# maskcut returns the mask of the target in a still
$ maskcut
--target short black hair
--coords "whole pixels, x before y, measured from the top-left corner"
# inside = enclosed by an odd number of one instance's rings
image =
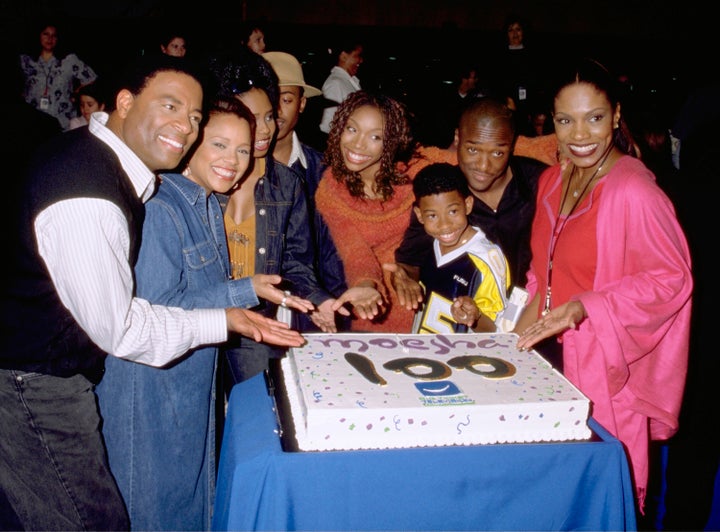
[[[80,96],[89,96],[95,99],[99,105],[107,104],[108,97],[106,93],[105,80],[98,77],[96,80],[80,87],[75,91],[75,95],[77,106],[80,102]]]
[[[109,89],[106,93],[107,97],[106,112],[115,111],[115,97],[121,90],[126,89],[134,95],[140,94],[154,77],[161,72],[174,72],[183,73],[195,79],[203,88],[204,95],[206,94],[210,79],[207,67],[201,62],[185,57],[177,57],[164,54],[150,54],[136,57],[127,64],[121,76],[117,76],[109,80]]]
[[[433,163],[421,169],[417,174],[413,182],[413,190],[415,197],[415,204],[417,205],[420,199],[424,197],[442,193],[455,191],[459,192],[464,199],[470,196],[470,191],[466,178],[459,167],[448,163]]]
[[[266,33],[267,21],[265,18],[257,18],[259,19],[248,20],[242,23],[238,31],[240,38],[240,43],[246,47],[252,34],[255,30],[259,30],[264,34]]]
[[[188,44],[188,31],[180,23],[166,23],[161,29],[159,33],[159,44],[163,46],[168,46],[172,40],[178,37],[183,39]]]
[[[358,34],[343,32],[337,40],[333,48],[334,56],[337,60],[342,52],[350,54],[357,49],[365,47],[363,41]]]

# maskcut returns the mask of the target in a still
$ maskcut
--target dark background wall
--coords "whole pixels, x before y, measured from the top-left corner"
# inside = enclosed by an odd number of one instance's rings
[[[572,0],[449,0],[442,2],[435,0],[307,0],[303,1],[271,0],[221,0],[181,7],[178,2],[166,0],[118,0],[102,2],[95,0],[29,0],[22,2],[15,0],[1,0],[0,11],[5,16],[26,17],[41,13],[61,13],[81,17],[127,17],[174,16],[197,20],[204,18],[264,18],[281,23],[290,22],[303,25],[380,26],[408,26],[422,28],[440,27],[446,24],[453,24],[460,28],[490,31],[498,29],[504,16],[511,11],[520,11],[532,20],[535,28],[540,32],[581,34],[594,33],[646,36],[675,32],[688,26],[695,26],[694,31],[702,35],[702,18],[696,18],[702,13],[699,0],[679,2],[658,2],[654,0],[623,0],[580,2]]]
[[[422,96],[423,88],[451,80],[454,63],[473,56],[481,66],[491,60],[504,39],[503,20],[509,12],[521,12],[530,23],[527,41],[541,51],[541,61],[548,72],[568,55],[582,52],[597,58],[619,73],[627,73],[642,92],[665,95],[672,104],[682,99],[688,88],[718,77],[716,25],[697,0],[670,3],[645,0],[622,0],[586,2],[575,0],[423,0],[338,0],[334,1],[222,0],[213,1],[194,0],[189,8],[171,0],[0,0],[0,34],[28,51],[37,52],[36,17],[46,15],[60,19],[61,44],[93,66],[100,73],[112,73],[129,57],[158,50],[158,37],[164,24],[175,23],[185,28],[190,39],[190,50],[197,53],[237,42],[237,29],[244,19],[263,20],[269,50],[291,51],[303,62],[307,81],[320,87],[333,61],[328,49],[342,33],[358,32],[366,43],[366,60],[359,74],[365,88],[379,88],[395,94],[413,92]]]
[[[6,38],[21,39],[28,35],[28,26],[35,16],[44,14],[70,17],[79,24],[68,33],[77,48],[99,58],[121,54],[151,41],[159,24],[169,18],[184,22],[203,41],[230,37],[235,25],[245,19],[263,19],[270,25],[279,28],[268,36],[269,47],[290,41],[295,49],[310,48],[344,27],[370,28],[384,32],[376,44],[389,50],[394,47],[414,49],[417,54],[446,44],[436,36],[444,30],[463,35],[467,33],[488,37],[499,35],[504,17],[511,11],[521,12],[531,23],[532,37],[553,44],[553,54],[562,54],[563,50],[600,43],[609,48],[617,48],[627,61],[656,62],[669,66],[677,62],[684,64],[691,58],[684,53],[700,44],[717,48],[712,20],[698,0],[687,0],[680,2],[659,2],[655,0],[621,0],[586,2],[574,0],[444,0],[323,0],[218,0],[214,2],[195,1],[189,8],[169,0],[0,0],[0,30]],[[479,53],[479,49],[453,49],[454,53]],[[555,60],[556,55],[547,57],[548,62]]]

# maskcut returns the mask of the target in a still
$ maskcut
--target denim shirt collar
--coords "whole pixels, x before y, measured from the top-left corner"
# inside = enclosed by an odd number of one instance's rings
[[[162,181],[172,185],[179,191],[189,204],[196,205],[199,203],[206,204],[207,196],[205,189],[201,186],[187,178],[181,174],[173,173],[169,173],[167,174],[161,174],[160,178]]]

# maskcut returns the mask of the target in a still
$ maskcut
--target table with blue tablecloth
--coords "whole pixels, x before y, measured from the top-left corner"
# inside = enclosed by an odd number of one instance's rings
[[[213,530],[571,530],[635,530],[636,524],[634,500],[628,464],[621,443],[592,419],[588,423],[596,437],[588,441],[555,443],[482,445],[381,450],[316,452],[285,452],[280,442],[276,412],[263,375],[235,385],[230,395],[221,451],[213,523]]]

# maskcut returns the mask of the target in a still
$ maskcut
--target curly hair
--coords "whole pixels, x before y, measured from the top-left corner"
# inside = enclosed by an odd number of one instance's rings
[[[369,106],[377,108],[384,118],[383,139],[383,150],[380,161],[380,167],[375,177],[377,192],[384,202],[392,198],[395,186],[408,183],[409,177],[396,164],[405,156],[412,142],[412,136],[405,106],[399,102],[388,96],[361,90],[349,94],[338,108],[332,121],[324,157],[324,161],[331,169],[333,174],[338,181],[344,181],[351,195],[360,198],[364,197],[364,184],[359,173],[351,171],[346,167],[340,145],[342,134],[351,115],[360,107]]]

